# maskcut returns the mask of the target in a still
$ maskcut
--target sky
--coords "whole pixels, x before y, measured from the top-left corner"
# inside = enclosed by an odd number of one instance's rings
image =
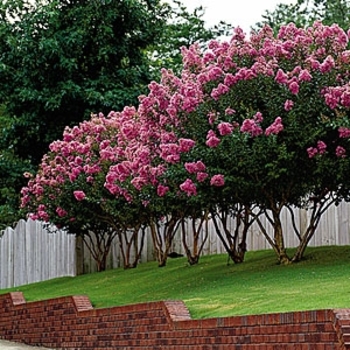
[[[296,3],[296,0],[182,0],[182,2],[190,11],[201,5],[205,8],[205,14],[204,19],[208,24],[209,26],[218,23],[221,19],[229,23],[235,27],[240,26],[246,33],[250,33],[250,27],[261,20],[261,16],[265,13],[265,9],[270,11],[274,10],[277,4],[282,3],[288,4],[292,3]]]

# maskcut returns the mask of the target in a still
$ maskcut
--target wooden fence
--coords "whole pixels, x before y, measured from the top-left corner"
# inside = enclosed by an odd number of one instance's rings
[[[0,244],[0,289],[22,285],[41,281],[63,276],[76,276],[76,268],[75,239],[74,235],[69,235],[63,231],[57,231],[51,234],[41,223],[30,220],[27,221],[21,220],[14,229],[8,228],[1,233]]]
[[[19,222],[15,229],[8,228],[2,234],[0,240],[0,289],[15,286],[21,285],[63,276],[74,276],[80,273],[87,273],[96,271],[96,266],[87,248],[80,239],[63,231],[59,231],[50,234],[40,223],[29,220]],[[350,204],[342,203],[338,206],[331,206],[323,216],[314,237],[308,245],[312,246],[337,245],[350,245]],[[247,249],[251,251],[271,248],[256,223],[250,229],[247,241]],[[204,245],[203,255],[225,253],[223,245],[215,232],[213,224],[209,221],[208,230],[208,238]],[[107,263],[107,268],[116,268],[122,266],[119,248],[119,242],[115,238]],[[147,232],[140,262],[146,262],[154,259],[152,238]],[[306,226],[308,212],[296,209],[295,214],[301,228]],[[183,253],[180,231],[178,232],[173,243],[172,251]],[[292,234],[285,234],[287,247],[295,247],[298,243],[298,238]],[[283,212],[282,216],[285,233],[291,226],[287,212]]]

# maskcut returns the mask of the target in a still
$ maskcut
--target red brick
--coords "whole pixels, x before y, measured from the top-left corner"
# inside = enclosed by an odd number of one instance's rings
[[[127,306],[99,309],[93,309],[87,296],[74,296],[27,303],[20,292],[0,295],[0,338],[55,348],[92,350],[101,349],[114,349],[118,348],[128,350],[150,349],[155,350],[272,350],[350,350],[350,309],[322,310],[263,315],[258,315],[192,320],[184,303],[180,301],[172,301],[136,304]]]

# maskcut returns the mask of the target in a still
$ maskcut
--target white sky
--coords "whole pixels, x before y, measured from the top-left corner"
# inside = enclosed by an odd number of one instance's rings
[[[201,5],[205,8],[205,14],[204,18],[208,25],[212,25],[218,23],[221,19],[235,27],[240,26],[248,35],[250,31],[250,27],[261,20],[261,15],[265,13],[265,9],[271,11],[275,9],[277,4],[282,3],[289,4],[294,3],[298,0],[182,0],[182,2],[190,11]]]

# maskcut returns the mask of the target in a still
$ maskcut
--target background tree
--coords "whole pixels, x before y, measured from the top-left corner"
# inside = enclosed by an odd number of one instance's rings
[[[350,5],[347,0],[298,0],[296,4],[278,4],[274,10],[265,12],[262,16],[263,20],[255,26],[260,29],[264,24],[268,24],[276,33],[280,27],[291,22],[295,23],[299,27],[305,27],[310,26],[317,20],[321,20],[326,25],[331,25],[336,23],[345,30],[349,30]]]
[[[189,12],[182,2],[177,0],[173,0],[169,3],[168,8],[170,15],[167,25],[163,28],[162,35],[156,43],[149,51],[153,71],[155,75],[155,80],[158,81],[160,77],[161,68],[171,69],[178,74],[182,71],[182,62],[181,47],[188,47],[195,43],[199,43],[203,50],[209,41],[217,38],[221,36],[228,36],[232,34],[233,27],[229,24],[222,21],[212,27],[207,27],[203,18],[205,13],[202,6],[195,8],[193,13]]]

